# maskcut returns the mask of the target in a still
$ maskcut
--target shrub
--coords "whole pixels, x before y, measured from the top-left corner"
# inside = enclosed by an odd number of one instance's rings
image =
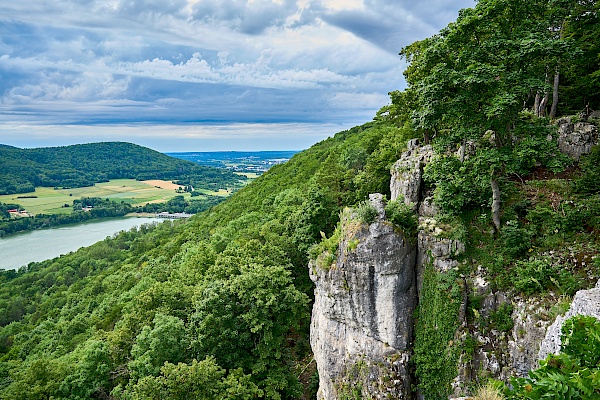
[[[455,215],[467,208],[480,206],[487,203],[491,197],[491,192],[488,175],[480,173],[480,158],[474,158],[466,159],[462,164],[457,157],[440,155],[436,157],[429,163],[425,166],[423,178],[428,186],[435,187],[434,196],[435,203],[439,206],[442,211]]]
[[[317,265],[322,268],[327,269],[335,262],[340,240],[342,232],[341,227],[341,223],[339,223],[332,235],[328,239],[323,232],[323,238],[321,242],[314,244],[309,250],[309,254],[310,258],[317,261]]]
[[[408,205],[404,204],[404,202],[395,200],[396,201],[389,201],[385,208],[385,212],[387,217],[393,224],[397,226],[409,237],[415,236],[417,232],[418,220],[417,216]]]
[[[536,258],[525,261],[517,261],[510,279],[515,289],[527,295],[544,292],[551,288],[555,288],[559,294],[570,295],[574,294],[581,286],[577,278],[567,269],[562,265],[554,265],[547,259],[540,259]]]
[[[561,336],[562,346],[561,353],[557,355],[551,354],[544,360],[540,361],[540,368],[530,372],[528,378],[511,378],[512,389],[507,389],[507,399],[599,399],[600,387],[600,368],[600,322],[594,317],[578,315],[564,322]]]
[[[514,326],[514,322],[512,318],[513,307],[511,303],[504,303],[499,306],[497,310],[490,312],[490,322],[492,327],[498,330],[503,332],[507,332],[511,330]]]
[[[532,234],[526,229],[520,228],[518,222],[514,220],[510,220],[501,228],[501,236],[503,241],[505,253],[512,257],[517,257],[525,253],[531,246]]]
[[[600,146],[594,146],[590,154],[586,156],[580,161],[580,165],[582,173],[581,177],[575,181],[575,191],[582,194],[591,194],[600,193]]]
[[[358,218],[361,222],[369,224],[374,222],[378,215],[378,213],[374,206],[367,200],[365,200],[357,205],[355,211]]]

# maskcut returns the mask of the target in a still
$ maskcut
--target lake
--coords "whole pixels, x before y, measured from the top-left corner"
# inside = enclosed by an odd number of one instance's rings
[[[79,224],[32,231],[16,234],[0,238],[0,269],[17,269],[32,262],[37,262],[54,258],[93,244],[123,230],[128,230],[135,226],[164,221],[156,218],[134,217],[128,217],[97,221],[91,221]]]

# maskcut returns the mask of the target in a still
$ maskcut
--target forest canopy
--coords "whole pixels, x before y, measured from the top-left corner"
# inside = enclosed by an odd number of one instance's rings
[[[596,188],[587,192],[568,182],[526,184],[537,169],[560,172],[574,162],[559,154],[556,142],[547,138],[557,133],[551,117],[598,107],[598,48],[598,4],[594,1],[564,1],[482,0],[437,35],[406,47],[402,53],[409,63],[406,73],[408,89],[391,92],[391,103],[379,111],[372,122],[339,133],[294,156],[285,164],[277,165],[225,201],[185,223],[166,223],[124,233],[68,255],[0,274],[0,399],[112,399],[174,399],[190,397],[206,399],[314,398],[317,380],[308,340],[313,285],[307,273],[310,250],[323,243],[337,248],[336,228],[341,210],[364,202],[370,192],[390,195],[390,168],[406,148],[407,141],[415,138],[434,145],[439,155],[425,170],[425,182],[441,212],[440,223],[459,226],[451,233],[470,243],[474,268],[480,266],[492,286],[531,295],[552,290],[569,297],[599,271],[559,271],[537,253],[565,247],[567,240],[597,253],[600,228],[600,202]],[[416,343],[420,362],[418,388],[432,398],[447,398],[445,377],[437,366],[440,361],[426,344]],[[576,181],[592,181],[599,174],[596,149],[573,174]],[[138,160],[110,173],[144,177],[148,171],[135,170]],[[476,149],[463,158],[456,153],[469,147]],[[550,201],[561,188],[560,207]],[[443,355],[448,353],[448,343],[436,343]],[[38,154],[24,165],[43,162]],[[33,174],[22,185],[38,184]],[[46,175],[44,182],[60,182]],[[2,148],[14,155],[21,150]],[[20,164],[12,158],[13,171]],[[453,286],[454,278],[442,283]]]
[[[240,187],[239,181],[246,178],[227,170],[201,166],[195,163],[177,159],[141,146],[120,142],[103,142],[60,147],[21,149],[9,146],[0,146],[0,194],[10,194],[32,192],[39,186],[68,188],[90,186],[96,183],[121,178],[143,180],[158,179],[176,181],[183,185],[189,185],[209,190],[215,190]]]

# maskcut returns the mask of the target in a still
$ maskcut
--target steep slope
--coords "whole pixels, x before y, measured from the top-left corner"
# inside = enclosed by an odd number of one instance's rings
[[[306,270],[309,248],[334,230],[340,207],[357,202],[367,192],[389,187],[389,167],[402,152],[412,132],[386,123],[371,123],[338,134],[293,157],[287,164],[277,166],[221,204],[185,223],[160,225],[126,233],[60,258],[30,265],[27,269],[1,273],[0,293],[0,398],[107,398],[110,392],[116,398],[178,398],[180,391],[212,397],[231,391],[271,398],[298,397],[314,389],[314,364],[311,360],[308,335],[312,286]],[[180,376],[189,376],[189,386],[181,386]]]
[[[577,187],[571,179],[536,180],[533,175],[520,185],[511,182],[513,197],[506,200],[510,205],[523,195],[521,185],[541,188],[554,202],[561,201],[556,214],[548,211],[543,221],[535,221],[534,215],[544,207],[545,199],[531,199],[525,208],[530,211],[516,232],[510,221],[497,239],[493,234],[472,235],[483,219],[489,222],[484,209],[476,209],[457,217],[443,214],[432,200],[433,188],[426,184],[428,169],[439,157],[461,157],[461,150],[454,154],[434,154],[430,145],[420,147],[416,140],[410,140],[408,149],[392,167],[391,200],[387,205],[380,195],[371,195],[371,202],[343,212],[336,233],[310,263],[309,271],[316,285],[311,328],[311,343],[320,376],[319,399],[368,398],[410,398],[441,399],[472,394],[475,385],[484,383],[491,377],[507,382],[512,377],[526,377],[548,353],[560,347],[560,327],[565,319],[578,314],[598,316],[598,289],[577,292],[569,313],[550,326],[575,291],[595,286],[600,276],[600,199],[596,196],[579,198],[576,191],[557,193],[555,188],[561,185]],[[588,123],[581,123],[566,135],[557,135],[554,144],[578,159],[583,156],[583,176],[571,175],[575,182],[582,182],[589,173],[595,174],[600,164],[591,165],[598,156],[596,126]],[[398,218],[395,201],[400,201],[407,210],[419,211],[419,227],[416,233],[400,226],[406,223],[407,213]],[[597,146],[573,153],[569,143],[582,143],[592,137]],[[550,239],[544,231],[550,229],[559,232],[554,226],[560,226],[560,238]],[[375,217],[365,220],[363,207],[372,207]],[[510,220],[512,214],[508,210],[502,214],[502,220]],[[523,254],[523,240],[527,240],[527,255]],[[561,132],[565,123],[558,121]],[[411,383],[418,389],[413,393]]]

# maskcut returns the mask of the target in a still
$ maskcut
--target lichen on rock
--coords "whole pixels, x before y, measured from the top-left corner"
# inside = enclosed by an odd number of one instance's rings
[[[309,268],[316,287],[311,326],[311,344],[317,363],[320,381],[319,398],[324,399],[339,398],[339,388],[355,385],[362,375],[353,373],[355,365],[360,361],[368,370],[368,382],[382,382],[381,385],[359,385],[366,396],[379,397],[387,393],[399,398],[410,398],[410,374],[406,371],[412,336],[413,314],[416,298],[415,269],[416,247],[407,240],[380,214],[375,222],[354,227],[352,235],[342,235],[335,264],[331,269]],[[376,209],[382,210],[382,197],[376,196],[370,199]],[[356,239],[358,243],[350,252],[347,246]]]

